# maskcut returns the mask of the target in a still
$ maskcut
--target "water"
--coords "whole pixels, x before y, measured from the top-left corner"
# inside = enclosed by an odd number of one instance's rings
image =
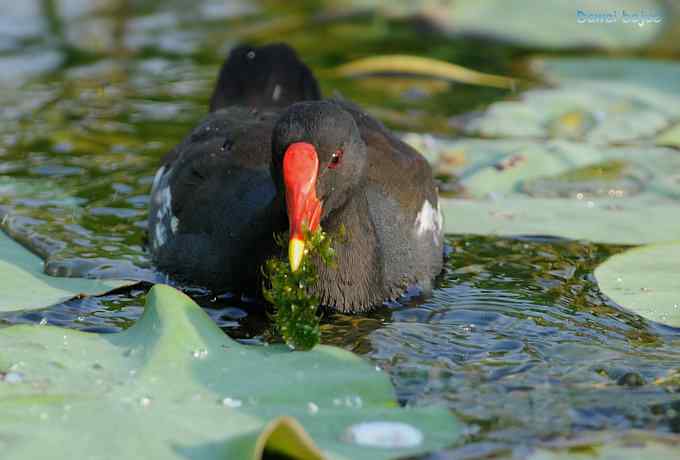
[[[394,129],[453,133],[450,118],[506,95],[503,91],[402,80],[339,80],[328,71],[334,65],[375,53],[413,53],[446,59],[484,71],[506,73],[520,52],[489,44],[480,58],[479,43],[447,41],[404,21],[365,15],[326,14],[304,19],[306,11],[285,9],[274,2],[263,8],[244,3],[201,0],[191,14],[177,2],[137,2],[138,8],[114,0],[53,2],[3,2],[0,26],[0,205],[20,216],[3,222],[5,228],[46,258],[49,273],[65,275],[132,276],[157,280],[143,247],[149,189],[159,161],[205,113],[214,77],[225,52],[240,39],[262,44],[284,35],[319,73],[325,94],[338,90],[368,107]],[[392,377],[400,401],[407,405],[444,404],[471,425],[470,434],[449,452],[439,453],[444,458],[520,455],[537,441],[602,429],[643,428],[664,431],[679,430],[680,420],[671,409],[680,396],[652,383],[680,367],[679,331],[648,323],[618,308],[599,292],[591,272],[599,262],[625,248],[546,238],[499,238],[450,235],[447,239],[452,251],[432,298],[406,297],[365,316],[325,315],[322,328],[323,340],[363,355]],[[72,300],[45,310],[1,315],[0,324],[46,323],[95,332],[115,332],[129,327],[141,314],[146,287],[142,286],[101,297]],[[196,290],[190,292],[227,334],[246,343],[262,344],[269,324],[259,304],[226,295],[218,297]]]

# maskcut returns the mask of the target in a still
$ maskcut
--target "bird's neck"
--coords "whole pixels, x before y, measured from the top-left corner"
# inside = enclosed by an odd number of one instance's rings
[[[323,220],[322,225],[327,232],[339,231],[344,226],[346,227],[349,223],[356,224],[362,223],[366,224],[370,223],[368,208],[368,202],[364,187],[357,189],[342,206],[334,210]]]
[[[344,206],[336,210],[327,217],[322,224],[327,233],[334,239],[334,247],[336,251],[336,263],[334,267],[319,266],[320,288],[319,294],[322,304],[336,307],[340,310],[348,310],[360,311],[368,308],[381,300],[382,293],[382,271],[377,234],[369,210],[367,196],[363,189],[359,189]]]

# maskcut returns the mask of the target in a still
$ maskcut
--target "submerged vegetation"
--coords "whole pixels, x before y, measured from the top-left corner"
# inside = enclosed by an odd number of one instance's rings
[[[274,306],[276,310],[272,317],[276,331],[292,349],[309,350],[319,343],[320,339],[319,317],[316,312],[321,301],[312,289],[318,280],[318,274],[314,259],[329,266],[335,264],[335,252],[332,245],[333,239],[319,228],[316,232],[305,232],[305,238],[306,248],[302,262],[298,270],[293,272],[288,261],[278,258],[269,259],[264,266],[265,286],[262,291],[265,299]],[[284,238],[276,237],[280,246],[285,246]]]

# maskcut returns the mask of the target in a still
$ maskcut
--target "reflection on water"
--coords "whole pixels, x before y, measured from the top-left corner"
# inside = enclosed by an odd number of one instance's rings
[[[326,14],[301,22],[300,12],[257,9],[248,2],[199,1],[189,15],[179,2],[53,1],[0,2],[0,67],[0,212],[3,228],[47,259],[46,271],[61,275],[127,276],[156,281],[143,247],[149,186],[160,158],[204,115],[213,78],[226,48],[244,37],[258,43],[278,38],[282,30],[320,75],[326,93],[335,88],[366,105],[394,127],[427,131],[449,128],[448,117],[505,94],[501,91],[420,84],[334,80],[326,69],[348,59],[380,52],[409,52],[445,58],[486,71],[503,71],[513,51],[488,46],[485,59],[465,43],[422,39],[422,32],[403,22],[362,15],[341,18]],[[547,437],[592,429],[636,427],[665,430],[680,426],[671,410],[660,410],[680,398],[652,383],[680,366],[680,336],[677,331],[650,324],[620,310],[599,292],[591,274],[595,264],[623,248],[552,239],[448,237],[453,251],[432,298],[408,297],[364,316],[325,315],[322,341],[344,347],[366,356],[391,374],[399,399],[406,404],[445,404],[474,427],[467,443],[450,454],[470,458],[506,452]],[[0,323],[48,323],[91,331],[112,332],[126,328],[141,314],[146,288],[140,287],[103,297],[72,300],[45,310],[2,315]],[[190,292],[227,333],[248,343],[261,344],[269,324],[261,305],[225,295],[214,299],[208,292]]]
[[[464,419],[481,426],[481,440],[502,443],[497,448],[501,450],[536,437],[546,438],[587,429],[657,428],[667,429],[670,419],[655,409],[657,405],[680,399],[661,387],[650,385],[634,388],[641,383],[651,383],[677,369],[680,364],[680,336],[672,329],[648,324],[633,315],[621,311],[599,292],[592,276],[594,265],[623,248],[555,240],[449,237],[449,243],[455,248],[433,298],[418,302],[407,302],[368,318],[342,317],[324,330],[324,340],[364,353],[392,375],[400,400],[408,404],[446,404]]]

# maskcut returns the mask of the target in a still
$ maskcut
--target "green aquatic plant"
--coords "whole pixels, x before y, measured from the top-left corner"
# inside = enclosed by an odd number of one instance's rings
[[[623,176],[629,164],[625,160],[619,159],[609,159],[601,162],[572,169],[556,176],[555,179],[570,182],[576,182],[592,180],[611,181],[620,180]]]
[[[265,263],[264,268],[265,285],[263,291],[264,298],[275,307],[275,312],[272,317],[276,331],[284,340],[289,347],[299,350],[309,350],[319,343],[320,335],[319,318],[316,312],[321,301],[312,289],[319,279],[317,269],[313,262],[315,258],[328,266],[333,266],[335,262],[335,251],[333,247],[333,239],[320,229],[313,232],[306,231],[304,235],[305,241],[304,257],[298,270],[292,271],[289,261],[277,257],[271,258]],[[286,240],[276,236],[277,242],[280,246],[285,247]]]

